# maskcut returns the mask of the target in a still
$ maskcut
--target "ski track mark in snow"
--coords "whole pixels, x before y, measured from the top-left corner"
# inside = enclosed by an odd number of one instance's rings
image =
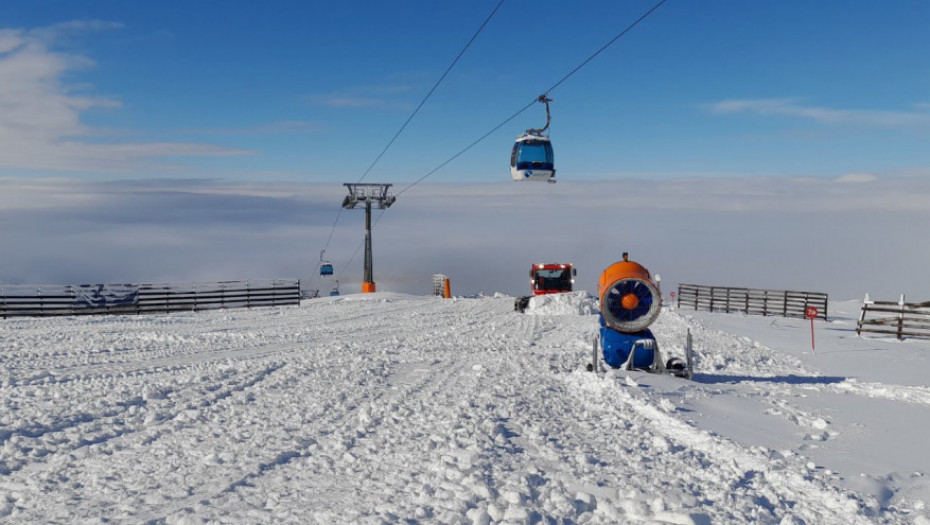
[[[205,389],[188,388],[187,390],[149,392],[96,414],[84,412],[72,418],[65,417],[54,419],[51,425],[29,424],[19,427],[5,427],[0,436],[0,442],[11,442],[13,448],[26,452],[26,457],[34,457],[32,461],[27,460],[5,467],[6,474],[12,474],[25,469],[31,471],[23,477],[29,477],[37,469],[45,468],[50,464],[65,462],[73,456],[83,456],[87,447],[102,445],[138,432],[144,432],[146,436],[140,441],[143,446],[150,445],[163,434],[162,425],[180,418],[195,418],[194,413],[205,410],[232,395],[252,387],[284,365],[273,364],[249,378],[232,377],[227,374],[217,379],[230,381],[230,386],[212,385]],[[169,398],[181,399],[180,403],[173,402]],[[150,414],[143,417],[143,408]],[[183,402],[186,398],[194,402]],[[117,450],[120,445],[113,445]]]
[[[913,521],[890,506],[884,514],[869,514],[856,494],[837,488],[825,473],[807,468],[805,458],[738,444],[687,424],[670,399],[731,390],[740,396],[757,396],[799,425],[818,426],[817,416],[786,402],[797,384],[751,381],[752,376],[806,374],[797,359],[779,355],[746,338],[708,330],[676,314],[662,314],[655,330],[666,353],[679,356],[685,331],[691,326],[697,340],[720,351],[699,353],[699,372],[720,376],[718,384],[688,383],[673,379],[611,373],[599,376],[584,372],[597,326],[590,296],[552,297],[531,316],[512,312],[513,298],[443,299],[377,294],[369,298],[305,301],[301,307],[161,316],[15,320],[1,326],[5,352],[0,359],[0,521],[37,522],[111,521],[162,523],[211,522],[259,523],[408,522],[440,523],[535,522],[594,523],[901,523]],[[844,383],[805,386],[843,389]]]
[[[911,403],[928,406],[930,406],[930,388],[924,387],[909,386],[873,383],[861,382],[853,380],[848,380],[841,383],[829,386],[831,389],[839,392],[874,398]]]
[[[678,448],[698,460],[706,470],[719,472],[711,479],[732,480],[718,495],[720,502],[730,506],[726,512],[733,513],[739,508],[738,498],[742,495],[749,499],[750,508],[739,510],[748,511],[752,520],[775,519],[775,510],[812,523],[872,523],[871,519],[859,515],[860,503],[840,491],[830,488],[821,480],[816,479],[803,465],[793,464],[772,451],[747,449],[730,441],[697,429],[657,407],[648,394],[613,383],[611,387],[621,405],[618,410],[636,413],[644,418],[654,436],[650,444],[657,448],[656,455]],[[751,515],[756,511],[770,515]],[[739,514],[733,514],[728,519],[738,518]],[[751,505],[759,505],[755,511]]]

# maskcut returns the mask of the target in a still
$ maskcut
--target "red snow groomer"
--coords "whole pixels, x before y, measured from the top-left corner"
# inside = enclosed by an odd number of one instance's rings
[[[529,273],[532,292],[534,296],[569,292],[573,291],[574,278],[577,274],[576,270],[571,263],[540,263],[532,265]],[[523,296],[515,299],[515,311],[524,312],[527,307],[532,296]]]

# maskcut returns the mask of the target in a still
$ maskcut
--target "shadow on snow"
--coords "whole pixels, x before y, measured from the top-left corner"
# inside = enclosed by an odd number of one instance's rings
[[[769,376],[755,376],[714,374],[696,373],[693,378],[693,382],[705,384],[715,384],[726,383],[733,384],[745,382],[771,383],[794,384],[832,384],[839,383],[846,381],[847,377],[831,376],[803,376],[791,375]]]

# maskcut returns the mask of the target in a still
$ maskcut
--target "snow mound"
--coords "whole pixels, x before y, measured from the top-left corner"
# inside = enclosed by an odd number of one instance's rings
[[[586,292],[582,291],[565,293],[535,296],[531,298],[526,309],[525,313],[529,315],[592,315],[598,313],[598,308],[597,299]]]

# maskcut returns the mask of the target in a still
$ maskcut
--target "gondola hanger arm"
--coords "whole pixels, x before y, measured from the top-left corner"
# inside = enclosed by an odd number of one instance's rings
[[[526,129],[527,134],[534,135],[540,135],[547,130],[550,124],[551,118],[549,107],[549,103],[553,100],[546,95],[548,94],[543,94],[538,97],[537,101],[545,104],[546,110],[547,120],[545,125],[543,128],[533,129]]]

